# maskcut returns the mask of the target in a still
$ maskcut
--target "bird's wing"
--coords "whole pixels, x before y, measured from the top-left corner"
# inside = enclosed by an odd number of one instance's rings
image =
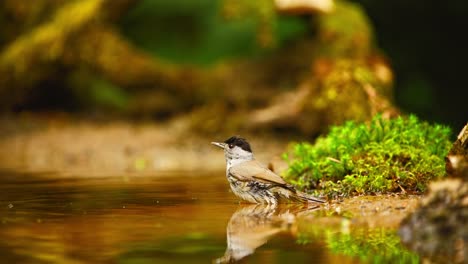
[[[254,180],[266,182],[278,185],[287,185],[283,178],[282,178],[267,168],[266,168],[259,162],[255,160],[251,160],[238,165],[234,166],[229,170],[232,175],[240,180]]]

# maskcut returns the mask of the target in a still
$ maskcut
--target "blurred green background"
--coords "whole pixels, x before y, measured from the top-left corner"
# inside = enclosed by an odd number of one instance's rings
[[[468,87],[465,73],[466,69],[465,64],[468,60],[468,40],[462,34],[467,29],[468,1],[456,0],[449,3],[419,0],[411,1],[400,0],[390,1],[360,0],[356,2],[364,7],[374,26],[378,45],[388,58],[395,72],[395,95],[397,104],[405,111],[415,113],[424,119],[447,124],[460,129],[468,119]],[[220,1],[207,0],[193,1],[145,0],[124,17],[120,24],[124,33],[138,45],[153,54],[179,63],[193,63],[201,65],[211,64],[229,58],[259,56],[266,52],[255,41],[255,21],[242,20],[227,23],[219,17]],[[299,38],[308,32],[307,20],[296,17],[287,17],[283,16],[278,18],[276,36],[280,45],[290,39]]]
[[[273,48],[269,49],[260,46],[256,39],[256,30],[261,18],[254,16],[228,21],[223,15],[223,6],[221,0],[177,1],[162,0],[156,1],[144,0],[129,12],[120,22],[121,30],[137,45],[143,48],[156,57],[161,57],[174,62],[181,63],[195,64],[201,66],[209,66],[226,59],[245,58],[256,56],[268,55],[268,51],[272,52]],[[268,17],[270,23],[275,23],[274,35],[277,46],[286,45],[288,40],[299,38],[307,33],[307,22],[298,17],[290,16]]]
[[[198,76],[194,71],[212,68],[227,62],[268,58],[302,39],[309,38],[317,33],[314,16],[298,15],[283,15],[275,13],[272,1],[264,0],[255,2],[241,1],[201,0],[197,1],[183,0],[153,0],[128,1],[129,5],[106,17],[120,34],[136,49],[140,49],[163,63],[189,68],[188,73]],[[464,33],[467,27],[468,2],[457,0],[447,3],[421,0],[409,1],[397,0],[391,1],[359,0],[353,2],[362,5],[372,24],[378,48],[385,56],[394,72],[394,84],[396,105],[405,112],[414,113],[424,119],[447,124],[457,130],[463,126],[468,116],[467,106],[468,90],[465,83],[465,63],[468,59],[467,42]],[[55,110],[73,112],[86,112],[91,108],[93,112],[118,114],[127,111],[134,91],[125,87],[125,80],[119,83],[111,81],[97,70],[76,70],[70,71],[71,66],[62,62],[53,71],[53,78],[42,79],[36,86],[41,89],[28,89],[16,103],[3,108],[8,112]],[[32,11],[25,7],[12,9],[13,1],[5,1],[0,10],[0,47],[5,48],[9,43],[49,18],[54,5],[59,6],[62,2],[42,0],[37,9]],[[195,101],[188,103],[177,99],[182,107],[205,104],[207,99],[196,99],[200,97],[208,97],[217,92],[210,91],[194,97],[188,94]],[[158,118],[173,110],[156,108],[154,116]],[[165,94],[163,98],[174,96]],[[133,67],[130,61],[128,67]],[[141,113],[137,111],[134,117]]]

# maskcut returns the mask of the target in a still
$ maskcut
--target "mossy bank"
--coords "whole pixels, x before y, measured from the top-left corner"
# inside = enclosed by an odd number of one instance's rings
[[[332,127],[328,135],[318,138],[314,144],[305,142],[292,145],[284,157],[289,162],[289,167],[286,173],[286,178],[295,185],[301,188],[314,191],[330,197],[337,196],[398,192],[407,193],[420,193],[425,190],[429,181],[445,176],[444,158],[451,147],[450,134],[450,128],[437,124],[433,125],[422,121],[413,115],[391,119],[385,119],[378,114],[369,123],[358,123],[350,121],[341,126]]]

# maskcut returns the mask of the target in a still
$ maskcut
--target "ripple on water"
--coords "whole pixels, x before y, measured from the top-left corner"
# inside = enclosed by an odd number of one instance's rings
[[[254,262],[313,262],[317,263],[348,262],[365,262],[373,258],[391,261],[411,260],[417,256],[405,250],[399,243],[395,228],[379,227],[368,228],[364,225],[354,226],[355,220],[346,208],[362,208],[358,200],[340,204],[340,212],[333,205],[323,209],[311,210],[299,206],[290,206],[275,208],[259,205],[241,205],[230,191],[223,172],[192,176],[170,174],[166,177],[144,177],[118,176],[98,178],[65,178],[54,175],[25,175],[4,172],[0,174],[0,253],[3,259],[11,263],[27,263],[46,262],[71,263],[122,262],[193,263],[222,262],[247,258]],[[348,219],[349,229],[343,229],[342,220]],[[366,203],[366,208],[372,207]]]

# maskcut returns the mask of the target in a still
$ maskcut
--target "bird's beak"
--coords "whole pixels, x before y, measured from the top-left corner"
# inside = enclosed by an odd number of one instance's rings
[[[223,149],[224,149],[224,148],[226,144],[227,143],[215,142],[211,142],[211,144],[212,144]]]

